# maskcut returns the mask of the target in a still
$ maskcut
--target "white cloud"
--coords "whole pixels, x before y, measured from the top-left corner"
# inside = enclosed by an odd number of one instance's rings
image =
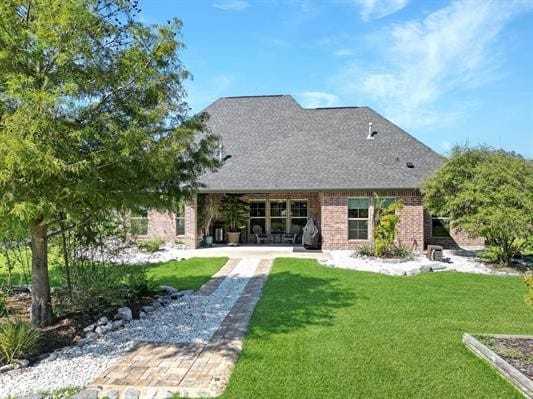
[[[409,0],[351,0],[350,2],[354,4],[360,8],[360,16],[364,21],[368,21],[372,19],[378,19],[394,13],[406,7]]]
[[[340,49],[336,51],[333,52],[334,55],[340,57],[353,55],[353,50],[345,48],[344,49]]]
[[[445,7],[431,13],[421,19],[394,25],[385,34],[383,40],[384,46],[377,55],[384,60],[380,67],[365,70],[359,66],[348,67],[339,77],[341,85],[368,96],[374,100],[388,116],[396,122],[410,127],[431,125],[437,121],[441,124],[460,118],[460,111],[456,110],[446,114],[436,112],[433,105],[450,93],[482,85],[498,77],[498,67],[503,63],[498,38],[508,22],[517,14],[532,8],[533,1],[455,0]]]
[[[212,7],[222,10],[227,11],[241,11],[249,7],[250,7],[250,5],[247,1],[243,0],[220,0],[212,4]]]
[[[338,105],[339,99],[336,95],[330,93],[315,91],[310,91],[306,92],[297,93],[297,97],[303,107],[307,108],[332,107]]]

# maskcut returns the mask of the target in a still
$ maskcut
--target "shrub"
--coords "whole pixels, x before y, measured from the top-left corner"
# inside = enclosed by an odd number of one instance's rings
[[[0,292],[0,317],[5,317],[9,314],[8,313],[6,302],[6,298],[8,296],[4,293]]]
[[[0,354],[6,363],[11,364],[16,360],[29,355],[34,350],[39,338],[39,331],[28,322],[17,319],[0,324]]]
[[[500,258],[501,260],[503,256],[503,252],[501,248],[497,246],[492,245],[488,245],[485,249],[481,251],[477,254],[478,258],[484,262],[488,263],[492,263],[496,264],[500,263]]]
[[[391,252],[391,256],[396,257],[407,259],[413,258],[412,252],[406,246],[398,245],[400,246],[396,246],[392,247]]]
[[[374,226],[374,256],[390,256],[390,252],[394,250],[394,241],[400,217],[399,212],[403,207],[402,203],[394,200],[390,205],[386,206],[376,195],[375,199],[374,216],[375,225]]]
[[[373,256],[374,254],[374,250],[372,246],[368,245],[363,245],[365,246],[361,246],[356,252],[356,255],[359,256]]]
[[[163,243],[164,245],[164,240],[159,237],[155,237],[155,238],[142,241],[138,243],[138,248],[145,251],[153,253],[154,252],[158,251]]]

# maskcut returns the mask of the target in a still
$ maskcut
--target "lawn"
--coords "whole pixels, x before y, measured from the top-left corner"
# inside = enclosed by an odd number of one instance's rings
[[[227,262],[228,258],[224,257],[218,257],[214,258],[192,258],[181,261],[173,261],[147,266],[148,276],[158,285],[168,285],[181,290],[186,290],[190,289],[197,290],[204,284]]]
[[[524,302],[525,286],[520,278],[476,275],[463,273],[428,273],[410,277],[393,277],[377,274],[327,268],[313,260],[291,259],[277,259],[252,319],[240,359],[223,398],[521,398],[520,394],[485,363],[474,356],[462,344],[462,332],[533,334],[533,312]]]
[[[209,280],[213,274],[217,272],[228,260],[224,257],[216,258],[192,258],[181,261],[171,261],[162,263],[145,265],[147,269],[149,277],[153,280],[156,285],[169,285],[179,289],[191,289],[196,290]],[[50,285],[53,287],[64,284],[63,270],[61,266],[59,257],[52,254],[49,264],[49,271]],[[13,285],[19,285],[31,283],[31,265],[25,269],[21,266],[23,262],[19,262],[13,273]],[[7,272],[1,258],[0,260],[0,286],[5,285],[7,278]],[[140,267],[133,265],[129,267]]]

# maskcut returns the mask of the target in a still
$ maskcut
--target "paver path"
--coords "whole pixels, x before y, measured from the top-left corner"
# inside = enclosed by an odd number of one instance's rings
[[[140,343],[117,363],[93,381],[89,388],[98,388],[100,397],[109,396],[109,391],[117,391],[122,398],[129,389],[128,396],[138,393],[141,399],[165,398],[177,393],[184,397],[212,397],[220,395],[226,386],[232,371],[238,359],[251,315],[261,294],[264,283],[272,266],[272,260],[261,260],[254,274],[210,341],[206,344],[180,343]],[[213,293],[223,280],[239,263],[239,259],[232,259],[199,290],[198,295],[208,295]]]

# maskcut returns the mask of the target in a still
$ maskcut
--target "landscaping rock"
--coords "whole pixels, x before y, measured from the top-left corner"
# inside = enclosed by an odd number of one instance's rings
[[[191,295],[195,292],[192,290],[183,290],[185,291],[180,291],[180,293],[182,296],[186,296]]]
[[[105,316],[101,317],[97,322],[98,327],[99,326],[103,326],[107,324],[109,321],[109,319]]]
[[[125,322],[123,321],[125,320],[117,320],[113,322],[112,323],[112,329],[117,329],[123,326]]]
[[[170,286],[165,285],[161,285],[159,288],[159,291],[164,293],[168,293],[170,294],[178,292],[179,291],[175,288]]]
[[[98,335],[98,334],[94,332],[91,332],[86,334],[86,339],[91,340],[96,339]]]
[[[71,397],[71,399],[98,399],[98,390],[94,389],[85,389],[76,394]]]
[[[122,307],[118,309],[115,318],[119,320],[129,321],[133,320],[131,319],[133,318],[131,309],[128,307]]]
[[[23,360],[17,360],[16,363],[16,368],[24,368],[28,367],[29,363],[30,363],[29,360],[25,359],[21,359]]]
[[[87,333],[92,332],[93,332],[95,328],[95,324],[92,324],[88,326],[83,329],[83,332]]]
[[[35,393],[31,393],[33,394],[26,395],[19,398],[20,399],[44,399],[44,396],[41,394]]]
[[[139,391],[131,388],[130,388],[126,390],[124,394],[124,399],[139,399],[140,393]]]
[[[153,309],[159,309],[157,308],[161,307],[161,303],[157,301],[153,301],[150,306],[152,306]]]
[[[152,312],[154,309],[154,307],[153,306],[149,306],[147,305],[142,307],[143,311],[146,313]]]
[[[97,328],[96,326],[95,332],[96,334],[101,335],[105,333],[105,331],[103,327],[104,326],[98,326]]]
[[[172,300],[176,300],[184,295],[180,294],[182,293],[176,292],[178,293],[174,293],[170,295],[170,297]]]
[[[39,361],[43,361],[44,360],[50,356],[50,353],[48,352],[46,353],[44,353],[38,356],[37,360]]]
[[[105,396],[109,399],[118,399],[119,397],[119,391],[117,390],[111,390],[113,391],[109,391]]]
[[[144,312],[142,310],[139,314],[139,319],[143,319],[147,317],[147,314]]]
[[[9,364],[1,367],[0,368],[0,373],[2,373],[12,370],[14,368],[13,365]]]

